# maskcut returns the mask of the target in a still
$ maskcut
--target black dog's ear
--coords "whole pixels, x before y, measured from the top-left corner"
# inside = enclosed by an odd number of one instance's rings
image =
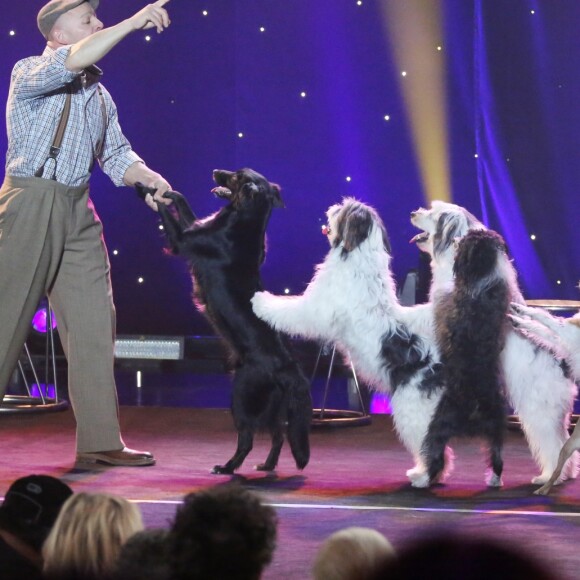
[[[285,205],[283,200],[281,196],[281,188],[278,184],[272,183],[270,183],[270,191],[272,192],[274,201],[273,205],[274,207],[278,207],[285,208]]]

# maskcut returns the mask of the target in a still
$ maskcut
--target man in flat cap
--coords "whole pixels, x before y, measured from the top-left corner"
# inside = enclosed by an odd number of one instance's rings
[[[30,322],[40,300],[46,293],[58,322],[61,341],[68,361],[69,395],[77,422],[77,461],[128,466],[152,465],[155,460],[150,453],[128,449],[121,438],[114,371],[115,312],[110,281],[109,262],[102,234],[102,226],[90,200],[88,183],[95,161],[117,186],[143,183],[157,190],[154,197],[148,196],[146,201],[155,210],[158,203],[168,203],[161,195],[171,187],[162,176],[150,169],[132,149],[119,126],[116,107],[110,95],[100,82],[101,71],[95,64],[131,32],[153,28],[163,32],[171,23],[164,5],[170,0],[159,0],[117,24],[105,29],[95,12],[100,0],[51,0],[38,12],[37,27],[48,42],[42,55],[30,57],[16,63],[12,73],[7,108],[8,147],[5,178],[0,192],[0,401],[28,334]]]

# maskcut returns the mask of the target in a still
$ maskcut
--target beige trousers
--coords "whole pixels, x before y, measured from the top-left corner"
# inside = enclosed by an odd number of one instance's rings
[[[7,176],[0,190],[0,399],[4,396],[7,384],[16,365],[29,331],[32,318],[42,296],[47,295],[57,321],[59,334],[68,363],[69,396],[77,424],[77,452],[85,452],[121,449],[124,445],[120,434],[114,367],[115,312],[110,279],[110,266],[102,234],[102,225],[89,198],[88,186],[71,188],[50,180],[35,178],[20,178]]]

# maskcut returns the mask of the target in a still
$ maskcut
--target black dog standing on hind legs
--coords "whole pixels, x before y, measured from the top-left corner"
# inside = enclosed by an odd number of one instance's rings
[[[273,207],[283,207],[279,186],[268,182],[263,176],[250,169],[235,171],[215,170],[212,177],[218,186],[212,190],[215,195],[228,200],[228,204],[209,218],[198,220],[183,195],[177,192],[168,192],[164,195],[174,201],[169,207],[158,203],[159,213],[172,253],[182,255],[188,262],[192,273],[195,303],[200,311],[208,318],[231,352],[234,371],[232,401],[232,413],[238,436],[237,448],[232,458],[223,465],[216,465],[211,472],[229,474],[238,469],[252,448],[255,432],[265,429],[271,433],[272,445],[266,461],[255,468],[271,472],[276,467],[286,433],[297,467],[302,470],[309,461],[309,435],[312,412],[310,385],[297,363],[291,356],[278,333],[254,314],[250,301],[256,291],[262,290],[260,267],[265,258],[265,239],[266,229]],[[141,197],[154,192],[138,183],[137,190]]]
[[[435,300],[435,317],[437,341],[440,351],[446,388],[431,421],[423,447],[430,481],[434,481],[443,468],[445,447],[452,436],[482,437],[489,442],[489,460],[491,472],[487,477],[489,487],[500,487],[503,468],[502,451],[506,425],[506,404],[500,358],[505,342],[508,325],[507,314],[510,308],[510,280],[513,270],[509,267],[505,243],[500,235],[490,230],[474,230],[465,235],[458,243],[454,264],[455,286],[453,290]]]

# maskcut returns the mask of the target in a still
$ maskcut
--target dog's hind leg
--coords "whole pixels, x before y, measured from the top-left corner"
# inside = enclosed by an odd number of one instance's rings
[[[542,485],[548,481],[556,467],[560,451],[568,438],[569,414],[572,410],[577,388],[574,383],[566,378],[558,364],[550,354],[536,347],[515,332],[509,332],[502,356],[504,373],[508,395],[515,414],[517,414],[534,458],[541,469],[541,473],[532,479],[532,483]],[[578,469],[576,457],[571,457],[564,466],[562,479],[575,477]]]
[[[495,437],[490,440],[489,459],[489,470],[486,475],[486,483],[488,487],[501,487],[503,484],[501,477],[503,470],[503,460],[502,455],[503,441],[503,437]]]
[[[424,457],[427,470],[427,479],[420,482],[414,481],[412,487],[426,487],[440,480],[445,469],[446,449],[448,443],[454,433],[453,427],[461,423],[458,417],[462,411],[444,393],[434,414],[428,429],[422,448],[422,452]],[[417,485],[421,483],[424,485]]]
[[[277,429],[271,432],[272,441],[272,445],[266,461],[264,463],[256,465],[255,469],[259,471],[274,471],[277,465],[279,457],[284,441],[284,437],[282,429]]]
[[[253,432],[249,429],[245,429],[238,432],[238,438],[237,449],[232,457],[225,465],[215,465],[210,473],[217,474],[232,474],[236,469],[240,467],[244,460],[253,448]]]
[[[580,423],[577,423],[571,436],[563,446],[560,452],[557,466],[550,478],[544,485],[534,492],[535,494],[542,495],[547,495],[552,487],[557,481],[566,463],[573,453],[580,450],[580,431],[579,427]]]

